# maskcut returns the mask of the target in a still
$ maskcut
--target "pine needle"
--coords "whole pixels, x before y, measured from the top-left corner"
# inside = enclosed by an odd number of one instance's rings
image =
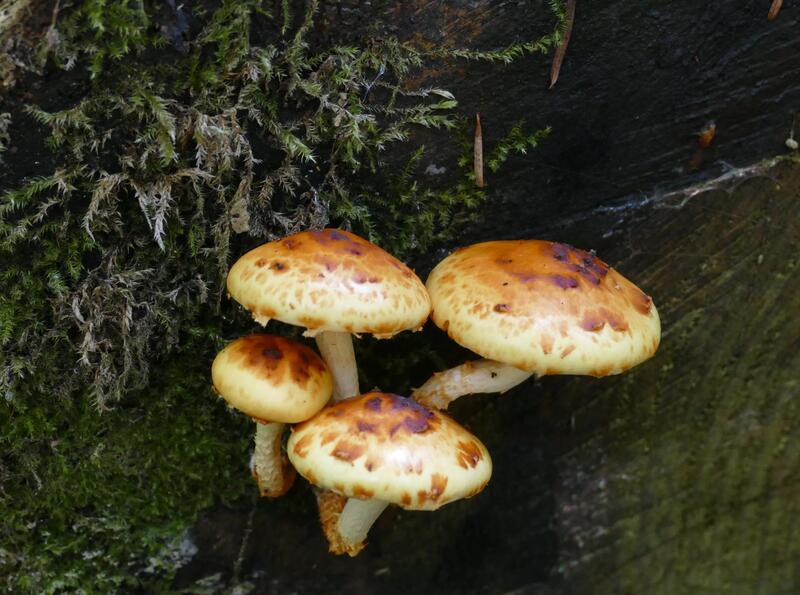
[[[773,0],[770,9],[768,13],[768,20],[772,21],[777,17],[782,7],[783,0]]]
[[[482,133],[480,114],[476,114],[476,124],[474,138],[474,166],[475,184],[477,188],[484,188],[483,148]]]
[[[552,89],[558,80],[560,71],[567,49],[571,34],[574,21],[576,0],[567,0],[566,9],[567,16],[564,25],[561,42],[557,48],[554,57],[551,69],[550,80],[550,87]]]

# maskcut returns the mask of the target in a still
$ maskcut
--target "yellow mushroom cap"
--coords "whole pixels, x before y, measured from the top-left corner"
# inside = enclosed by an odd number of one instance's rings
[[[372,392],[345,400],[325,409],[309,420],[294,427],[287,446],[288,457],[299,473],[312,483],[346,496],[364,499],[374,498],[396,504],[409,510],[434,510],[449,502],[474,495],[481,491],[489,481],[492,469],[491,459],[485,446],[471,433],[441,412],[429,410],[410,399],[388,393]]]
[[[263,325],[271,318],[306,328],[312,336],[320,331],[330,331],[373,334],[380,338],[386,338],[404,330],[418,330],[425,322],[431,310],[430,300],[422,282],[407,266],[377,246],[349,232],[333,229],[306,231],[260,246],[241,257],[230,270],[227,281],[227,289],[231,296],[253,314],[255,319]]]
[[[254,418],[267,422],[294,423],[308,419],[324,407],[332,395],[333,383],[331,375],[322,359],[312,350],[301,343],[277,336],[265,334],[254,334],[237,339],[226,346],[216,357],[212,365],[212,380],[215,391],[233,407]]]
[[[426,283],[433,303],[432,321],[459,344],[485,357],[537,374],[580,374],[600,377],[621,372],[653,356],[660,342],[660,319],[652,299],[624,277],[592,254],[565,244],[536,240],[486,242],[460,249],[448,256],[433,269]]]

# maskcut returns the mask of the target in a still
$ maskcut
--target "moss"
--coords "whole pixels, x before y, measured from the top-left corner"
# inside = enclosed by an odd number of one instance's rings
[[[40,49],[49,69],[73,69],[90,77],[85,96],[56,109],[30,105],[27,113],[47,132],[54,170],[24,181],[0,196],[0,284],[9,289],[0,295],[0,391],[3,395],[2,549],[0,555],[6,587],[14,592],[106,591],[165,588],[172,571],[168,543],[198,512],[218,498],[234,501],[253,488],[245,468],[250,431],[247,420],[226,414],[205,386],[209,363],[220,344],[249,324],[243,312],[222,299],[228,264],[248,246],[300,229],[331,224],[356,230],[406,258],[457,232],[487,195],[472,184],[469,160],[461,160],[462,178],[449,188],[427,188],[414,174],[425,149],[419,149],[388,185],[377,179],[392,153],[423,127],[463,140],[467,124],[456,119],[456,99],[444,89],[409,87],[408,76],[433,59],[511,60],[532,51],[545,51],[558,42],[559,11],[554,16],[555,31],[541,39],[490,52],[465,50],[427,52],[391,37],[352,46],[327,46],[314,36],[315,1],[301,10],[293,3],[226,0],[189,9],[176,3],[85,0],[62,7]],[[496,148],[488,147],[490,167],[500,166],[510,152],[524,152],[542,138],[544,131],[525,133],[521,123]],[[155,561],[154,575],[142,572]]]
[[[134,395],[102,415],[84,399],[26,405],[14,399],[2,411],[3,486],[0,573],[9,592],[48,593],[82,588],[89,592],[107,592],[149,584],[170,568],[160,568],[155,577],[142,571],[155,560],[162,560],[170,540],[188,524],[199,509],[220,500],[231,503],[253,488],[246,469],[251,423],[243,416],[226,413],[222,404],[212,394],[203,376],[186,373],[186,362],[172,362],[164,368],[163,377],[145,393]]]
[[[310,47],[316,4],[311,1],[301,22],[294,23],[287,11],[275,18],[258,2],[225,1],[214,11],[173,9],[166,24],[155,30],[156,9],[137,3],[88,0],[61,15],[59,42],[51,49],[52,59],[66,67],[87,67],[95,83],[80,102],[55,112],[29,105],[28,113],[50,131],[48,143],[61,166],[54,173],[10,191],[0,198],[0,254],[10,264],[3,280],[20,289],[0,300],[0,319],[6,321],[1,389],[16,391],[21,385],[70,395],[76,384],[61,381],[76,356],[81,367],[75,382],[89,385],[100,408],[122,396],[127,388],[145,385],[156,353],[178,347],[178,333],[218,314],[228,265],[242,247],[303,228],[332,224],[357,230],[403,257],[424,250],[440,237],[452,234],[486,196],[466,177],[454,187],[436,190],[419,186],[412,174],[422,152],[415,153],[405,170],[386,187],[370,181],[383,168],[389,146],[407,141],[415,128],[457,129],[454,97],[444,89],[407,87],[405,77],[433,56],[393,38],[365,42],[363,47]],[[495,169],[510,151],[532,146],[542,133],[526,135],[516,126],[488,164]],[[550,47],[559,35],[552,34],[536,41],[469,57],[508,60],[525,52]],[[255,37],[271,30],[270,43],[254,43]]]

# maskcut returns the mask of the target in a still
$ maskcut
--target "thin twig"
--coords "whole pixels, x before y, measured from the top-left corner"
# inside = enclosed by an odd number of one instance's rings
[[[476,125],[474,139],[474,171],[476,188],[484,188],[483,157],[482,132],[480,119],[480,115],[476,113]]]
[[[773,0],[773,1],[768,14],[768,20],[772,21],[777,17],[783,3],[783,0]]]
[[[574,21],[576,0],[567,0],[566,9],[567,15],[562,39],[555,53],[551,69],[550,80],[550,88],[553,88],[558,79],[563,60],[565,56],[571,33]]]

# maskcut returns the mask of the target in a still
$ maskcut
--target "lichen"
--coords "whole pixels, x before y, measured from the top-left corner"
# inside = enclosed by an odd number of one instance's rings
[[[168,579],[169,569],[155,577],[139,572],[205,506],[218,498],[236,500],[252,489],[244,464],[250,433],[246,420],[226,415],[207,387],[208,363],[224,341],[248,323],[245,314],[224,298],[224,281],[230,261],[247,247],[301,229],[331,224],[355,230],[405,259],[456,233],[488,195],[473,185],[469,161],[461,160],[462,178],[450,187],[427,186],[415,173],[425,151],[420,147],[397,173],[386,177],[387,164],[400,160],[390,149],[406,144],[420,128],[437,129],[455,142],[464,141],[467,124],[456,116],[456,99],[445,89],[412,87],[408,81],[428,60],[511,60],[526,53],[547,51],[558,42],[561,12],[554,11],[554,33],[498,50],[424,50],[390,36],[351,46],[327,46],[314,32],[316,1],[299,10],[295,3],[226,0],[189,9],[177,3],[84,0],[56,11],[37,57],[50,73],[67,70],[87,81],[85,95],[66,106],[29,105],[26,113],[46,131],[54,169],[18,183],[0,197],[0,349],[3,437],[0,574],[10,591],[126,590]],[[488,147],[489,168],[499,167],[509,154],[530,149],[546,134],[519,124],[495,147]]]

